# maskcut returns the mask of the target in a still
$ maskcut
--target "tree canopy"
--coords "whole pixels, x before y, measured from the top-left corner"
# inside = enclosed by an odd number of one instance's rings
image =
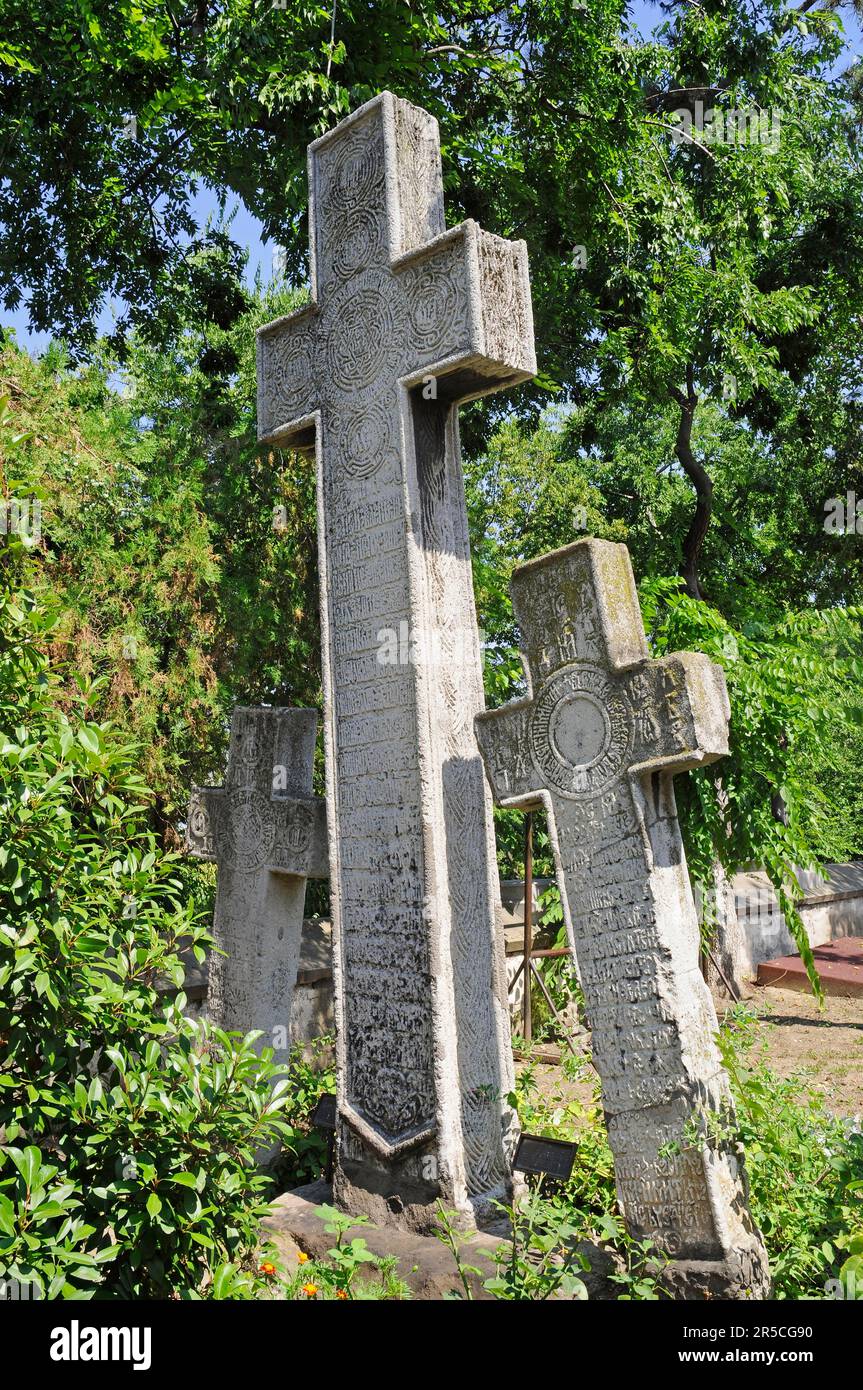
[[[855,767],[859,760],[860,548],[850,499],[863,494],[860,324],[863,313],[860,69],[845,69],[840,7],[778,0],[672,0],[656,10],[657,31],[644,38],[621,0],[495,4],[354,3],[89,3],[52,0],[34,16],[17,0],[0,0],[4,37],[0,57],[0,284],[7,311],[27,299],[33,323],[59,340],[38,364],[7,343],[1,365],[11,408],[26,438],[6,447],[3,490],[42,496],[45,520],[37,567],[64,610],[54,641],[78,669],[99,678],[99,709],[138,737],[157,796],[148,814],[170,844],[191,782],[219,775],[230,707],[239,700],[313,704],[319,699],[314,480],[307,462],[255,443],[253,329],[299,302],[306,276],[306,144],[384,86],[426,107],[440,120],[449,224],[465,216],[529,246],[540,372],[533,384],[462,410],[478,609],[489,638],[488,697],[504,700],[520,682],[506,583],[515,562],[589,533],[629,544],[656,644],[688,640],[724,660],[738,703],[738,827],[731,839],[704,807],[691,823],[690,852],[705,858],[696,823],[743,860],[758,847],[780,877],[793,860],[859,853],[863,824]],[[250,288],[228,210],[240,198],[285,249],[285,278]],[[225,216],[199,228],[193,200],[203,187],[217,197]],[[106,295],[121,304],[116,332],[99,340],[95,322]]]
[[[697,497],[681,538],[680,566],[689,594],[701,594],[700,558],[712,513],[714,478],[691,438],[699,403],[726,393],[729,414],[769,437],[781,428],[859,468],[845,425],[810,399],[820,373],[837,368],[837,325],[855,325],[861,312],[863,249],[857,74],[830,76],[842,50],[841,20],[835,5],[790,7],[780,0],[675,0],[661,8],[657,33],[642,40],[621,0],[515,4],[336,0],[336,6],[244,0],[119,4],[50,0],[35,16],[17,0],[2,0],[4,40],[0,81],[4,181],[0,187],[0,281],[7,310],[27,295],[33,324],[61,335],[75,352],[91,351],[96,313],[106,293],[124,304],[113,347],[124,355],[128,329],[165,348],[193,321],[202,333],[229,328],[243,311],[240,252],[224,227],[197,228],[190,203],[199,186],[242,199],[286,251],[287,274],[298,285],[306,275],[306,143],[384,86],[431,109],[441,122],[449,219],[471,216],[501,235],[525,237],[530,252],[541,368],[538,386],[520,393],[527,411],[555,388],[572,400],[675,407],[674,456]],[[859,335],[840,328],[842,397],[855,419],[860,385]]]

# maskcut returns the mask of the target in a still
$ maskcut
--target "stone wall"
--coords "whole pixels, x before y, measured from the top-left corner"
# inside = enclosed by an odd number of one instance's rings
[[[767,876],[761,871],[737,874],[719,893],[718,928],[713,952],[725,976],[739,988],[755,979],[759,964],[796,952],[796,947]],[[812,871],[800,870],[797,876],[805,896],[798,907],[811,944],[815,947],[848,936],[863,936],[863,863],[825,865],[826,881]],[[725,993],[725,985],[711,964],[709,981]]]

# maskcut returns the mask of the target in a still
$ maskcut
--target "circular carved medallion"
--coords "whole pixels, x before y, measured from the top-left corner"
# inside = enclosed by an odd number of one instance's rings
[[[408,290],[408,313],[417,348],[422,351],[432,349],[445,338],[451,340],[453,323],[460,314],[463,306],[455,284],[451,276],[440,268],[430,265],[422,269],[413,280]]]
[[[609,742],[609,720],[606,712],[592,694],[580,692],[562,698],[554,708],[549,723],[549,737],[553,748],[559,760],[567,765],[589,767],[594,765],[602,755]]]
[[[238,741],[237,752],[238,761],[242,764],[256,764],[260,755],[260,747],[255,727],[248,727],[241,731]]]
[[[370,132],[355,130],[344,137],[339,148],[334,153],[328,188],[331,205],[356,207],[370,203],[380,184],[382,172],[379,143]]]
[[[573,798],[593,796],[616,780],[624,766],[630,739],[630,712],[623,696],[599,668],[586,664],[576,664],[558,671],[543,685],[536,699],[530,725],[531,755],[547,786]]]
[[[378,472],[384,463],[398,462],[398,454],[393,444],[395,406],[390,398],[373,400],[344,413],[336,444],[339,467],[352,477],[365,480]]]
[[[326,347],[326,359],[329,377],[340,391],[354,393],[376,387],[383,377],[395,375],[401,348],[400,317],[396,309],[391,277],[384,272],[370,272],[343,285],[333,293],[330,303],[330,318],[333,328]]]
[[[344,213],[333,225],[330,237],[333,272],[345,280],[383,260],[383,253],[380,218],[374,211],[364,208],[358,208]]]
[[[239,870],[252,871],[262,866],[270,856],[275,836],[275,824],[271,805],[268,798],[259,792],[252,789],[240,788],[229,796],[227,836],[232,855]]]
[[[196,841],[208,840],[212,833],[209,815],[205,804],[200,800],[196,800],[191,809],[189,819],[189,833],[192,839]]]
[[[302,806],[297,806],[287,829],[285,838],[288,848],[298,854],[304,853],[310,845],[314,820],[314,814],[310,809]]]
[[[286,422],[303,411],[310,396],[310,385],[314,380],[314,360],[310,333],[301,331],[290,335],[284,334],[273,351],[272,374],[272,410]]]

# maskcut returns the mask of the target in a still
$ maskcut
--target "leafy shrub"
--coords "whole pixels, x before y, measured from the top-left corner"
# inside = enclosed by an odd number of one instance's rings
[[[739,631],[713,607],[682,594],[677,579],[658,579],[642,584],[640,601],[654,655],[687,649],[704,652],[725,669],[731,708],[728,757],[676,780],[677,799],[690,874],[709,893],[714,862],[719,861],[729,875],[754,864],[765,869],[817,995],[821,991],[806,930],[795,906],[802,896],[794,869],[816,867],[819,862],[862,852],[863,823],[837,832],[837,817],[818,781],[826,766],[836,767],[837,748],[846,739],[858,740],[863,714],[863,608],[789,612],[773,627],[751,620]]]
[[[757,1017],[749,1006],[739,1004],[727,1012],[717,1039],[732,1084],[737,1114],[732,1131],[725,1116],[711,1117],[717,1136],[744,1144],[753,1217],[764,1234],[777,1299],[826,1298],[841,1287],[845,1298],[863,1296],[863,1134],[859,1117],[837,1118],[826,1109],[822,1096],[798,1076],[780,1078],[768,1067],[758,1046]],[[662,1255],[627,1236],[617,1209],[612,1157],[599,1098],[599,1079],[588,1062],[566,1061],[566,1081],[590,1081],[593,1093],[583,1101],[562,1085],[541,1088],[532,1065],[521,1070],[514,1099],[523,1128],[536,1134],[577,1141],[577,1154],[571,1177],[555,1191],[537,1193],[537,1179],[532,1179],[533,1226],[550,1231],[566,1222],[577,1239],[604,1245],[619,1257],[620,1298],[652,1299],[662,1295]],[[693,1126],[694,1141],[702,1130]]]
[[[753,1216],[765,1236],[777,1298],[824,1298],[829,1280],[841,1280],[844,1265],[863,1247],[863,1141],[859,1117],[837,1118],[825,1108],[823,1097],[799,1077],[779,1078],[767,1065],[757,1043],[757,1023],[751,1008],[740,1004],[728,1012],[718,1039],[725,1066],[731,1077],[737,1109],[737,1135],[745,1147]],[[857,1296],[863,1296],[863,1280],[858,1282]]]
[[[287,1073],[288,1118],[291,1124],[281,1154],[272,1168],[281,1189],[293,1188],[320,1178],[327,1167],[329,1146],[327,1136],[312,1125],[312,1116],[321,1095],[335,1092],[336,1084],[332,1036],[322,1036],[307,1044],[296,1046],[292,1051]]]
[[[183,993],[166,1005],[155,987],[164,977],[182,991],[181,947],[202,958],[209,940],[183,896],[175,858],[160,851],[147,821],[150,798],[137,770],[139,751],[106,723],[91,719],[92,688],[80,681],[77,696],[61,707],[58,676],[48,663],[51,617],[21,585],[25,547],[12,538],[0,554],[0,1254],[0,1277],[41,1296],[245,1297],[256,1288],[254,1261],[267,1178],[257,1171],[256,1157],[290,1132],[283,1119],[288,1096],[270,1061],[256,1057],[252,1037],[243,1040],[182,1017]]]

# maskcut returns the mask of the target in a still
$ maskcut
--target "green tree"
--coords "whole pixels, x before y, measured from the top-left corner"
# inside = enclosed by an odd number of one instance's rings
[[[371,24],[366,3],[263,5],[250,0],[122,5],[51,0],[35,17],[17,0],[3,0],[4,183],[0,196],[0,272],[8,308],[29,288],[34,322],[85,346],[101,296],[109,292],[128,304],[116,341],[129,321],[153,341],[171,342],[191,318],[201,328],[229,328],[244,308],[236,286],[236,251],[224,227],[198,234],[189,210],[198,183],[244,200],[286,250],[290,276],[305,278],[305,147],[309,139],[385,86],[430,108],[441,120],[450,220],[473,215],[495,232],[526,236],[530,251],[543,375],[573,395],[676,410],[675,458],[697,496],[681,537],[681,571],[690,594],[700,593],[699,560],[711,519],[714,478],[691,438],[699,406],[730,383],[739,417],[761,429],[794,407],[790,399],[811,374],[828,324],[854,321],[861,308],[861,200],[859,196],[859,82],[828,76],[843,47],[834,6],[789,7],[781,0],[707,0],[702,6],[674,0],[658,33],[642,41],[620,1],[425,4],[378,0]],[[778,141],[738,137],[741,111],[780,116]],[[842,353],[843,400],[859,392],[859,352],[846,335]],[[707,134],[697,123],[699,105],[722,115]]]
[[[271,1063],[256,1056],[251,1037],[244,1040],[183,1018],[183,949],[201,959],[209,939],[187,899],[175,856],[162,853],[147,822],[148,791],[138,771],[139,747],[92,711],[99,690],[79,676],[71,699],[49,657],[56,615],[48,612],[27,586],[27,543],[11,535],[0,550],[0,1141],[0,1278],[38,1297],[238,1297],[254,1289],[259,1220],[268,1179],[257,1171],[258,1153],[290,1132],[281,1116],[288,1099]],[[180,992],[172,1002],[164,999],[164,981]]]
[[[152,825],[173,848],[191,783],[220,780],[231,710],[237,702],[315,705],[320,699],[317,617],[316,525],[313,468],[292,456],[258,448],[255,425],[254,331],[257,325],[288,307],[292,299],[283,295],[260,296],[229,330],[188,328],[170,353],[133,340],[123,382],[118,383],[107,355],[84,369],[73,369],[60,348],[38,363],[8,344],[0,356],[20,439],[5,450],[4,495],[38,497],[42,508],[42,541],[33,549],[34,580],[43,594],[53,594],[62,611],[51,641],[71,670],[97,680],[97,713],[116,722],[141,745],[144,773],[156,792],[149,811]]]

